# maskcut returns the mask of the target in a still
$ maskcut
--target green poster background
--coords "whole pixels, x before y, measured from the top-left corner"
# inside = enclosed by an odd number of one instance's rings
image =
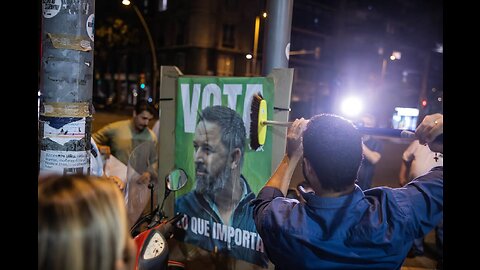
[[[236,111],[243,119],[245,98],[247,95],[251,96],[252,86],[247,86],[255,84],[260,85],[261,93],[267,104],[268,119],[272,120],[274,97],[274,86],[272,78],[260,77],[182,77],[178,79],[176,113],[175,142],[175,167],[184,169],[189,179],[185,188],[183,188],[175,193],[177,197],[183,195],[191,190],[195,187],[195,173],[193,141],[194,133],[185,132],[184,111],[188,114],[194,115],[196,127],[199,112],[206,106],[212,106],[221,97],[221,105],[228,106],[229,102],[225,90],[224,85],[233,84],[241,85],[241,94],[236,95]],[[242,172],[254,193],[257,194],[271,175],[272,145],[272,135],[270,129],[267,128],[266,142],[263,146],[255,151],[249,148],[250,139],[247,138],[246,152],[244,158],[244,163]],[[206,97],[210,100],[204,104],[202,98],[207,87],[207,93],[215,92],[216,100],[213,94],[207,94]],[[185,91],[188,84],[188,97],[183,100],[182,91],[182,84]],[[198,105],[192,101],[195,94],[198,98]],[[250,119],[250,105],[248,108],[248,119]],[[246,127],[250,127],[250,121],[247,122]],[[250,135],[247,128],[247,137]],[[238,90],[240,86],[235,86]],[[197,108],[196,112],[192,111]]]

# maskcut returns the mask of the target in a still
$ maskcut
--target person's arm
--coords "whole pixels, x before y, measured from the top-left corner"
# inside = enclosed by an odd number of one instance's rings
[[[111,126],[107,125],[96,132],[91,135],[93,136],[91,136],[97,145],[97,147],[99,151],[102,155],[104,155],[105,159],[108,159],[111,153],[110,146],[109,147],[110,141],[110,127]]]
[[[406,161],[402,159],[399,176],[399,182],[400,186],[403,186],[407,184],[408,182],[408,175],[411,162],[407,161]]]
[[[302,137],[308,121],[302,118],[295,120],[288,131],[287,138],[287,151],[281,162],[274,173],[251,203],[253,206],[253,217],[257,231],[263,241],[265,249],[271,262],[273,263],[278,262],[280,257],[284,257],[284,254],[291,254],[296,247],[285,240],[285,236],[281,234],[285,231],[285,227],[295,227],[291,222],[290,217],[290,213],[298,201],[293,199],[285,198],[287,193],[291,178],[298,162],[303,157],[303,150]]]
[[[107,145],[98,145],[98,147],[100,154],[101,154],[106,158],[104,159],[109,159],[109,158],[111,154],[111,150],[109,146]]]
[[[369,148],[363,143],[362,144],[362,150],[365,157],[371,164],[376,164],[381,158],[381,154],[378,152],[374,151]]]
[[[302,118],[300,119],[296,119],[289,129],[287,135],[287,150],[282,160],[276,170],[258,194],[256,199],[252,203],[254,205],[254,218],[257,223],[257,231],[261,222],[259,218],[263,215],[260,215],[275,197],[286,196],[291,179],[296,166],[303,154],[302,136],[308,122],[309,121]]]
[[[299,159],[292,159],[287,156],[289,155],[285,155],[277,168],[274,173],[265,185],[265,187],[273,187],[278,189],[282,192],[285,197],[287,194],[291,179],[292,176]]]
[[[125,183],[117,176],[111,175],[113,176],[106,176],[105,174],[105,177],[111,181],[116,184],[122,193],[125,191]]]
[[[401,205],[399,206],[405,214],[405,218],[409,219],[416,238],[422,237],[434,228],[440,221],[443,215],[443,171],[442,167],[436,167],[429,171],[429,172],[414,179],[402,189],[398,189],[399,193],[395,196]]]
[[[417,140],[413,140],[407,148],[403,153],[402,156],[402,163],[400,169],[399,178],[399,182],[400,186],[404,186],[406,184],[411,180],[409,175],[412,163],[415,158],[415,154],[416,150],[419,145]]]
[[[435,152],[439,152],[443,154],[443,141],[440,142],[435,140],[439,135],[443,134],[443,115],[438,113],[434,114],[425,116],[423,120],[417,128],[415,132],[415,136],[419,139],[419,143],[425,145],[427,143],[431,151]]]
[[[274,173],[264,186],[273,187],[278,189],[286,196],[290,184],[291,178],[296,167],[298,162],[303,155],[302,136],[308,122],[309,121],[302,118],[300,119],[296,119],[288,131],[287,138],[287,150],[285,155]]]

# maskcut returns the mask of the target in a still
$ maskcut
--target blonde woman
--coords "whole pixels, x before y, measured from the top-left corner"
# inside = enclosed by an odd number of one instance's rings
[[[135,245],[129,233],[125,205],[122,193],[114,183],[102,177],[77,175],[68,176],[51,176],[40,181],[38,185],[38,269],[53,270],[125,270],[134,270],[135,256]]]

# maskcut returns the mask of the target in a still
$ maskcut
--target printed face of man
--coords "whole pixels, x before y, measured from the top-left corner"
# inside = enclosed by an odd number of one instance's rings
[[[221,141],[221,128],[215,123],[207,121],[200,121],[197,125],[193,142],[194,150],[194,156],[196,171],[196,189],[198,192],[215,194],[215,192],[221,190],[225,185],[225,183],[229,176],[230,171],[227,165],[226,167],[228,156],[228,150]]]
[[[153,115],[149,112],[147,111],[143,111],[139,114],[135,114],[133,120],[134,118],[134,123],[135,129],[139,132],[143,131],[144,129],[148,127],[149,121],[153,119]]]

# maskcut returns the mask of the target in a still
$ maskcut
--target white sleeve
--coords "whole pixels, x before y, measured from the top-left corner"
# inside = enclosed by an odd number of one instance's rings
[[[102,176],[103,174],[103,161],[101,155],[97,146],[93,138],[91,138],[91,142],[92,148],[90,152],[90,173],[91,175]],[[96,152],[96,156],[94,155],[92,151]]]

